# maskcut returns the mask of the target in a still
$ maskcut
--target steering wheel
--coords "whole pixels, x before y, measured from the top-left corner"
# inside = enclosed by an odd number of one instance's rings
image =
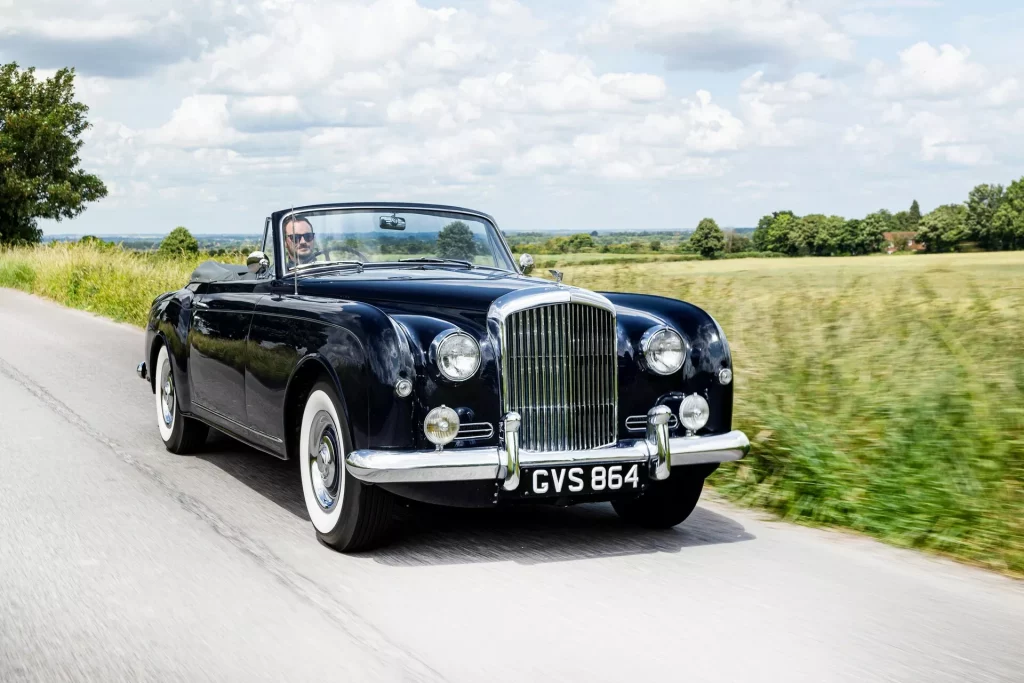
[[[335,251],[348,252],[355,255],[362,262],[369,262],[370,259],[364,254],[356,248],[344,245],[340,245],[318,252],[324,255],[331,261],[331,253]]]

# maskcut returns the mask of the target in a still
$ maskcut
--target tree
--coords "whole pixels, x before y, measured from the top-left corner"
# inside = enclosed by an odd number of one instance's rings
[[[916,230],[918,227],[922,218],[920,207],[918,201],[914,199],[909,211],[909,223],[912,230]]]
[[[774,212],[770,215],[762,216],[752,236],[753,247],[758,251],[777,251],[781,253],[788,253],[790,243],[789,236],[790,220],[795,217],[792,211],[785,210]],[[776,225],[781,219],[781,224],[776,230]]]
[[[700,222],[690,239],[693,249],[706,258],[714,258],[723,252],[725,248],[725,242],[724,235],[722,231],[714,220],[710,218],[704,218]]]
[[[938,207],[922,218],[921,227],[918,233],[918,239],[924,242],[928,251],[933,252],[942,252],[951,251],[961,242],[967,238],[966,220],[967,208],[962,204],[950,204]]]
[[[566,243],[566,251],[570,253],[577,253],[588,249],[592,249],[596,246],[592,236],[584,233],[576,234],[569,237]]]
[[[36,80],[34,67],[21,71],[15,62],[0,66],[0,243],[35,243],[41,240],[42,232],[37,226],[37,219],[69,220],[84,211],[86,203],[106,197],[107,189],[99,178],[80,169],[79,151],[82,145],[81,134],[90,127],[86,119],[88,107],[74,100],[74,69],[62,69],[49,79]]]
[[[650,250],[654,252],[660,252],[662,245],[661,240],[652,240],[649,245]]]
[[[993,231],[1003,249],[1024,249],[1024,177],[1011,183],[1001,203],[992,220]]]
[[[438,256],[442,258],[465,260],[472,260],[476,253],[476,246],[471,228],[465,222],[456,220],[446,225],[439,233],[436,247]]]
[[[168,235],[161,243],[159,248],[159,252],[167,255],[196,254],[199,250],[198,242],[184,226],[178,226],[171,231]]]
[[[884,241],[884,232],[896,232],[897,226],[895,217],[887,210],[883,209],[867,216],[859,224],[858,229],[853,236],[853,242],[850,246],[850,253],[856,255],[873,253],[879,251]]]
[[[971,240],[976,240],[983,249],[1003,249],[1002,241],[994,225],[994,218],[1006,198],[1006,193],[1001,185],[980,184],[970,191],[967,203],[966,230]]]

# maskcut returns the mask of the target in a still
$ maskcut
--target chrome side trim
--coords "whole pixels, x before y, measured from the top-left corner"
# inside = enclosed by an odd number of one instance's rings
[[[275,443],[282,444],[283,440],[247,426],[223,414],[204,405],[193,399],[192,403],[196,407],[219,419],[239,428]]]
[[[406,451],[361,450],[350,452],[346,457],[348,471],[358,479],[370,483],[409,483],[502,480],[505,490],[516,490],[521,467],[551,466],[598,463],[650,462],[658,456],[657,450],[645,439],[621,441],[617,446],[586,451],[556,452],[525,452],[510,444],[506,430],[506,447],[488,447],[459,449]],[[725,434],[697,437],[677,437],[667,440],[673,466],[726,462],[742,459],[749,451],[749,441],[743,432],[737,430]],[[513,473],[516,483],[511,485]]]

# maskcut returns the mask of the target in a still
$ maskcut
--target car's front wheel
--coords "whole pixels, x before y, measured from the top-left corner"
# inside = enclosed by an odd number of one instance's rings
[[[388,530],[394,503],[393,496],[377,487],[362,483],[347,473],[344,460],[351,447],[350,433],[334,387],[326,381],[320,381],[313,387],[307,399],[302,413],[298,452],[303,494],[307,510],[318,537],[325,544],[341,552],[350,552],[368,549],[380,543]]]
[[[681,471],[677,468],[666,481],[652,481],[648,490],[640,498],[613,502],[613,507],[621,518],[630,523],[653,529],[667,529],[682,523],[693,512],[701,495],[706,473]]]
[[[178,455],[192,452],[204,444],[208,435],[208,428],[205,424],[181,414],[170,360],[166,345],[161,345],[154,371],[156,416],[159,432],[167,450]]]

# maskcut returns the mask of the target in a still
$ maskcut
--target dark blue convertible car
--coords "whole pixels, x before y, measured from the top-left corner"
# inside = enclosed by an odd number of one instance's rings
[[[706,477],[722,462],[741,459],[750,447],[744,433],[732,430],[733,370],[725,333],[708,313],[689,303],[650,295],[588,291],[532,275],[533,260],[524,253],[517,262],[491,216],[470,209],[420,204],[374,203],[309,206],[279,211],[266,220],[262,249],[249,256],[247,265],[202,263],[182,289],[159,296],[152,304],[139,374],[154,389],[157,427],[168,451],[184,454],[204,444],[209,426],[280,458],[297,461],[306,507],[319,538],[340,551],[366,549],[384,539],[395,501],[403,499],[466,507],[529,503],[572,504],[608,500],[626,521],[662,529],[681,523],[695,508]]]

